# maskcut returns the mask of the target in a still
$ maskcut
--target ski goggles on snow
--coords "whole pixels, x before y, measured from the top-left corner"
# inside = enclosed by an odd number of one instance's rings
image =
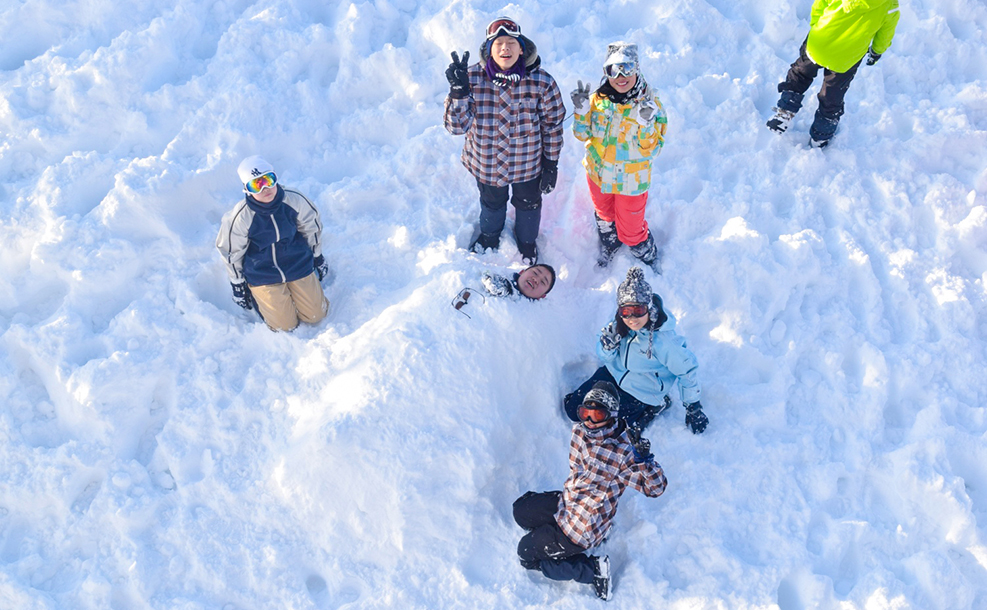
[[[612,78],[616,78],[622,75],[628,77],[629,77],[637,73],[637,66],[632,62],[622,62],[620,63],[615,63],[604,66],[604,71],[606,76]]]
[[[475,295],[479,295],[485,303],[485,297],[474,289],[467,287],[461,290],[452,301],[452,306],[458,311],[468,318],[472,318],[463,309],[469,302],[470,298]]]
[[[606,421],[611,418],[610,412],[602,406],[593,402],[588,402],[580,405],[577,410],[577,415],[581,422],[590,422],[598,424]]]
[[[648,313],[648,306],[643,304],[631,304],[618,307],[618,315],[623,318],[637,318],[642,317]]]
[[[511,19],[502,17],[493,21],[487,26],[486,33],[487,41],[501,35],[506,35],[517,38],[521,35],[521,30],[518,24]]]
[[[274,187],[277,183],[277,175],[273,172],[268,172],[248,181],[244,186],[246,192],[252,194],[256,194],[265,188]]]

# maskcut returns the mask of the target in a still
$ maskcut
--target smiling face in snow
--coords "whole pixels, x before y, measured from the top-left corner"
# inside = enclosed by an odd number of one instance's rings
[[[500,36],[494,40],[491,46],[491,55],[500,70],[505,71],[511,69],[521,56],[522,51],[520,43],[515,37],[506,36]]]
[[[607,76],[607,79],[610,85],[619,93],[625,93],[635,86],[637,79],[637,75],[635,74],[628,76],[621,74],[616,77],[617,78]]]
[[[517,282],[520,290],[523,295],[531,299],[541,299],[547,294],[552,284],[552,274],[546,267],[539,265],[535,265],[520,272]]]

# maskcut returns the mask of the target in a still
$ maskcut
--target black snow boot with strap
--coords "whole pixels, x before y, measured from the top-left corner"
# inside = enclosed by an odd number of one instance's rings
[[[615,223],[602,220],[597,214],[595,216],[600,243],[600,248],[597,263],[598,268],[604,268],[608,267],[614,255],[620,247],[622,245],[618,238]]]
[[[661,275],[662,270],[661,265],[661,254],[657,247],[650,230],[649,230],[646,238],[643,242],[631,247],[631,251],[634,256],[641,260],[641,262],[649,266],[657,275]]]

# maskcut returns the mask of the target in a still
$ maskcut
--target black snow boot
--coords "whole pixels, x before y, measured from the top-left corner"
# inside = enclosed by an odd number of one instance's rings
[[[839,124],[839,117],[834,118],[822,116],[817,111],[810,129],[810,146],[814,148],[825,148],[829,143],[830,139],[834,136]]]
[[[597,226],[600,243],[600,247],[597,262],[598,268],[604,268],[608,267],[613,257],[621,245],[617,235],[615,223],[602,220],[597,214],[595,218]]]
[[[610,565],[608,555],[593,557],[594,561],[594,572],[593,585],[596,596],[605,601],[611,600],[612,595]]]
[[[786,132],[792,120],[801,107],[803,95],[790,91],[786,90],[781,92],[781,96],[777,105],[774,109],[775,115],[767,121],[767,127],[773,131],[780,134]]]
[[[529,266],[537,264],[538,260],[538,250],[535,242],[529,243],[517,242],[519,252],[522,258],[522,262],[526,265]]]
[[[661,265],[661,254],[656,245],[651,232],[649,230],[646,238],[643,242],[631,247],[631,251],[634,256],[641,260],[641,262],[649,266],[656,274],[661,275],[662,270]]]
[[[480,254],[484,253],[487,249],[497,250],[499,248],[500,236],[499,234],[489,234],[479,233],[475,240],[469,245],[469,251],[475,253]]]

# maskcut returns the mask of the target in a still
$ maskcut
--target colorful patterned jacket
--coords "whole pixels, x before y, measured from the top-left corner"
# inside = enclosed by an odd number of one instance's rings
[[[589,102],[589,110],[584,114],[574,114],[573,132],[577,139],[586,143],[587,152],[583,162],[589,178],[606,194],[640,195],[650,188],[652,159],[658,155],[663,145],[667,124],[666,114],[659,99],[648,85],[639,99],[627,104],[615,104],[608,98],[598,93],[591,94]],[[639,114],[640,105],[646,100],[650,100],[657,108],[651,121],[644,121]]]
[[[890,47],[900,15],[898,0],[814,0],[810,17],[810,30],[807,41],[806,50],[813,62],[839,73],[845,72],[862,59],[870,47],[878,54],[882,54]]]
[[[563,123],[565,111],[560,91],[554,79],[541,68],[535,45],[525,38],[525,60],[528,72],[519,82],[503,87],[491,82],[484,69],[486,59],[471,66],[468,72],[472,94],[462,99],[447,98],[445,102],[444,125],[452,135],[467,135],[461,159],[464,165],[476,179],[485,184],[500,187],[532,180],[541,175],[541,156],[558,161],[563,144]]]
[[[649,497],[659,497],[664,491],[668,483],[661,467],[653,458],[643,462],[636,461],[631,440],[623,420],[617,420],[615,425],[591,431],[581,424],[573,425],[569,456],[570,473],[565,483],[555,518],[561,529],[571,541],[587,549],[600,544],[608,533],[617,509],[618,501],[628,485]]]

